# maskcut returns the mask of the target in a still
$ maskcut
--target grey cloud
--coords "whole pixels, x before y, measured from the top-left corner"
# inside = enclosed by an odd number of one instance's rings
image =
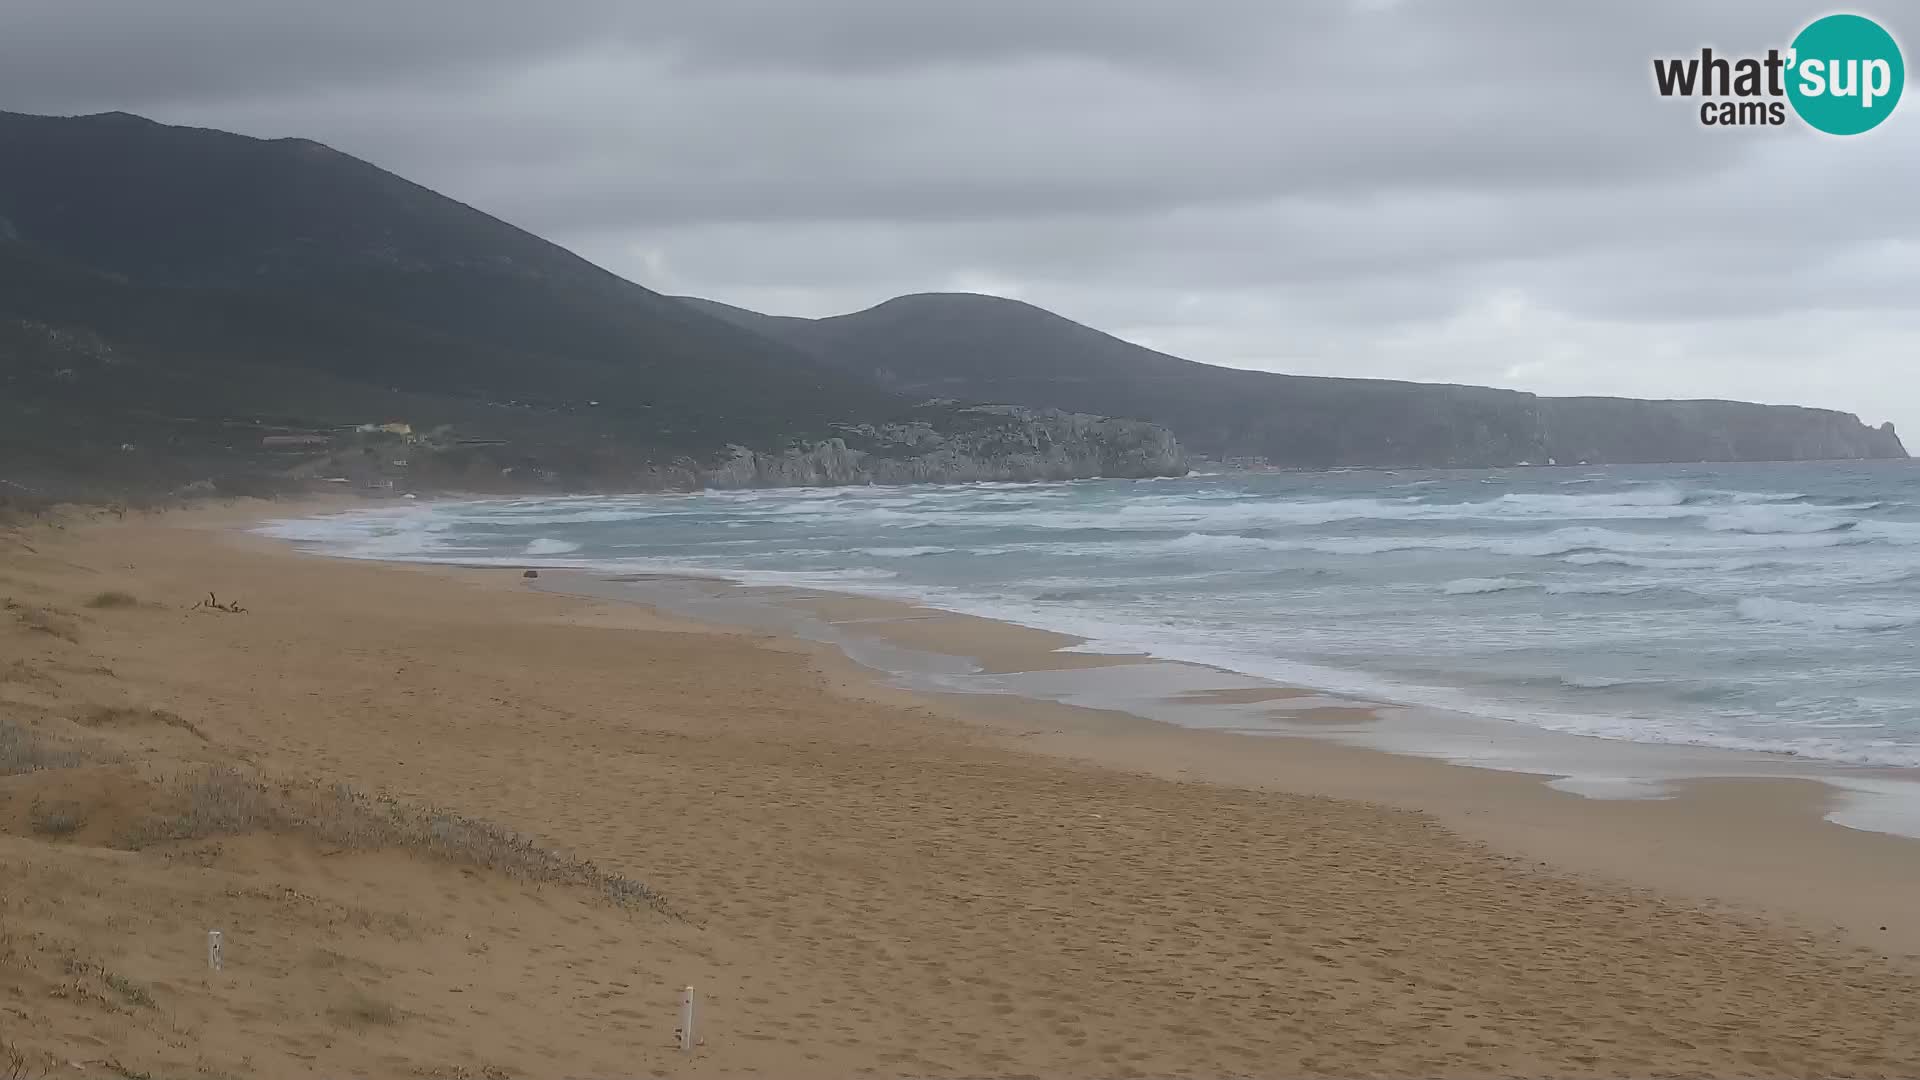
[[[1808,0],[1616,3],[1203,0],[1182,4],[1007,0],[931,5],[884,0],[769,0],[513,2],[14,0],[0,11],[0,108],[71,111],[117,108],[259,135],[315,137],[554,238],[643,283],[798,314],[827,314],[923,288],[1004,291],[1197,359],[1332,373],[1470,380],[1565,392],[1765,394],[1791,401],[1796,376],[1823,402],[1920,422],[1920,378],[1880,357],[1920,353],[1920,333],[1903,310],[1920,284],[1920,138],[1913,103],[1870,137],[1834,141],[1799,130],[1702,129],[1690,105],[1654,95],[1649,60],[1698,50],[1762,51],[1827,9]],[[1920,33],[1910,11],[1868,8],[1911,43]]]

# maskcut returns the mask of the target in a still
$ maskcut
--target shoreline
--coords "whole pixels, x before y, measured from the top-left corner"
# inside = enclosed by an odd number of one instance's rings
[[[998,694],[933,693],[887,685],[828,641],[686,617],[635,602],[543,592],[511,571],[319,558],[241,530],[284,507],[253,505],[75,525],[0,553],[18,626],[0,626],[22,660],[0,684],[0,720],[70,741],[111,740],[124,762],[0,777],[0,907],[15,951],[0,948],[0,995],[31,1023],[17,1041],[107,1076],[106,1061],[169,1074],[211,1067],[241,1075],[533,1075],[1052,1076],[1911,1075],[1920,1029],[1904,1006],[1920,988],[1906,915],[1920,891],[1911,842],[1822,822],[1820,786],[1789,781],[1700,781],[1664,801],[1592,801],[1531,778],[1318,741],[1180,729],[1125,713]],[[276,830],[122,851],[102,832],[159,770],[227,763],[271,782],[352,789],[495,823],[655,889],[683,919],[613,909],[574,889],[438,864],[405,850],[343,851]],[[26,827],[38,799],[96,798],[94,831],[51,840]],[[1195,689],[1182,708],[1313,708],[1296,692]],[[670,1039],[680,986],[700,986],[707,1045],[681,1058]],[[1048,641],[993,626],[972,627],[1013,668]],[[204,978],[206,927],[229,929],[229,985]],[[76,990],[113,996],[119,984],[148,988],[159,1008],[119,1012]],[[119,701],[158,723],[88,720],[87,707]],[[245,603],[246,615],[189,611],[208,588]],[[931,614],[908,623],[909,649],[948,633]],[[1127,670],[1112,664],[1052,671],[1078,679]],[[822,598],[842,621],[873,613]],[[114,589],[135,603],[93,607]]]
[[[1697,777],[1816,776],[1835,786],[1848,804],[1840,809],[1849,826],[1920,838],[1920,764],[1787,748],[1778,740],[1707,735],[1653,723],[1651,731],[1620,732],[1620,723],[1654,720],[1649,713],[1586,712],[1556,706],[1543,712],[1470,697],[1445,685],[1394,687],[1362,665],[1351,670],[1319,667],[1280,655],[1223,660],[1193,650],[1091,640],[1084,629],[1032,611],[1009,613],[967,598],[928,596],[924,590],[865,587],[858,583],[806,581],[807,574],[662,566],[643,568],[574,560],[566,543],[556,551],[483,558],[382,553],[373,547],[342,555],[336,539],[280,537],[311,553],[386,562],[540,571],[616,580],[656,577],[721,583],[746,595],[799,598],[848,598],[879,611],[912,609],[939,612],[951,620],[977,620],[1007,633],[1059,642],[1055,647],[1017,649],[1018,661],[978,663],[978,674],[1009,675],[1036,670],[1115,666],[1119,656],[1180,670],[1214,671],[1249,688],[1311,688],[1330,702],[1347,702],[1393,715],[1403,722],[1375,726],[1372,739],[1360,731],[1330,732],[1321,724],[1306,733],[1405,754],[1568,778],[1565,787],[1598,798],[1660,797],[1665,781]],[[1626,763],[1638,772],[1585,778],[1595,754],[1613,761],[1645,750],[1647,756]],[[1185,726],[1221,727],[1200,717],[1170,718],[1157,709],[1149,715]],[[976,633],[958,653],[980,660],[981,647]],[[440,501],[460,505],[493,500],[460,498]],[[1050,687],[1034,687],[1038,696],[1053,696]]]
[[[1906,896],[1920,903],[1920,769],[1846,764],[1764,751],[1611,739],[1277,683],[1224,668],[1139,654],[1066,651],[1086,642],[1072,635],[908,601],[814,587],[750,584],[715,574],[611,571],[526,562],[477,564],[350,557],[343,560],[422,569],[453,567],[477,573],[537,570],[537,591],[631,604],[679,618],[804,642],[822,670],[833,669],[841,692],[915,704],[938,701],[948,716],[996,732],[1009,748],[1175,779],[1351,799],[1434,815],[1454,829],[1507,854],[1838,931],[1862,948],[1920,958],[1920,920],[1906,919]],[[249,531],[304,556],[338,556]],[[1819,851],[1818,870],[1784,851]]]
[[[1057,652],[1077,640],[1067,635],[898,601],[784,586],[752,586],[712,577],[666,574],[617,577],[540,568],[539,591],[633,604],[677,617],[776,635],[776,647],[799,647],[834,676],[843,693],[911,702],[938,701],[945,714],[994,732],[1011,748],[1174,779],[1351,799],[1434,815],[1449,827],[1513,856],[1777,916],[1820,930],[1837,929],[1859,946],[1920,958],[1920,922],[1908,917],[1909,897],[1920,901],[1920,837],[1844,822],[1851,795],[1836,772],[1913,788],[1885,794],[1891,805],[1862,815],[1865,822],[1911,827],[1920,786],[1894,769],[1844,766],[1721,748],[1642,744],[1526,728],[1501,720],[1500,739],[1536,740],[1552,748],[1536,756],[1486,746],[1477,761],[1432,753],[1418,734],[1398,748],[1366,736],[1368,722],[1343,713],[1393,708],[1196,665],[1141,656]],[[1149,704],[1168,696],[1204,697],[1198,711],[1282,705],[1290,723],[1280,726],[1179,722]],[[1575,744],[1601,753],[1600,768],[1580,784],[1555,771]],[[1217,689],[1182,689],[1169,675],[1201,673],[1199,683],[1242,683]],[[1089,689],[1123,672],[1145,676],[1105,695]],[[998,686],[959,690],[976,673]],[[1624,794],[1605,783],[1617,771]],[[1011,634],[1013,645],[983,640]]]
[[[484,561],[338,556],[306,541],[272,537],[305,553],[394,564],[543,572],[590,583],[582,594],[607,598],[648,581],[700,582],[720,590],[697,600],[676,593],[617,597],[752,627],[767,621],[747,609],[756,604],[796,610],[868,668],[909,688],[931,693],[1009,694],[1121,712],[1182,728],[1257,736],[1305,738],[1470,767],[1542,777],[1552,788],[1597,800],[1671,799],[1683,783],[1700,780],[1814,780],[1829,789],[1822,817],[1847,828],[1920,840],[1920,767],[1839,761],[1772,750],[1589,734],[1485,714],[1287,682],[1210,663],[1151,654],[1088,651],[1089,639],[1000,617],[946,609],[931,603],[826,586],[766,584],[695,570],[628,571],[567,562],[561,557]],[[1103,682],[1129,676],[1132,685],[1117,693],[1060,672],[1123,667],[1142,671],[1105,671]],[[1259,709],[1227,708],[1260,704],[1260,695],[1313,700]],[[1163,684],[1184,685],[1206,699],[1166,697]],[[835,628],[859,624],[876,635],[848,634]],[[931,624],[930,633],[907,630],[916,621]],[[1256,694],[1254,701],[1232,701],[1230,694]],[[742,598],[746,606],[720,601],[721,596]]]
[[[1261,737],[1304,738],[1471,767],[1543,777],[1555,789],[1596,799],[1661,799],[1678,783],[1698,779],[1814,779],[1835,789],[1834,824],[1920,840],[1920,768],[1847,763],[1784,753],[1700,744],[1639,741],[1561,731],[1514,721],[1276,681],[1216,665],[1136,653],[1089,651],[1087,639],[1007,620],[952,611],[929,604],[808,587],[756,585],[700,574],[609,575],[593,570],[549,571],[584,595],[624,599],[752,627],[768,622],[752,610],[766,607],[799,613],[786,631],[830,640],[852,659],[899,686],[931,693],[1006,694],[1121,712],[1185,729]],[[713,586],[697,599],[665,587],[674,581]]]

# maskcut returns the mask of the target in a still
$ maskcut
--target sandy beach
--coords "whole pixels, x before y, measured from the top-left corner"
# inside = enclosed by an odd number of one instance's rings
[[[1314,742],[1186,731],[1119,714],[1016,699],[918,695],[886,687],[824,645],[661,614],[640,605],[533,588],[517,572],[328,561],[244,533],[246,522],[290,508],[252,505],[22,527],[0,545],[0,1037],[35,1075],[539,1077],[712,1076],[1911,1076],[1919,1073],[1920,845],[1822,821],[1832,793],[1810,780],[1703,780],[1662,801],[1599,802],[1552,790],[1533,778]],[[989,625],[922,619],[899,631],[1020,672],[1057,645]],[[682,1055],[674,1038],[681,987],[698,988],[702,1045]],[[208,970],[206,931],[225,934],[223,970]]]

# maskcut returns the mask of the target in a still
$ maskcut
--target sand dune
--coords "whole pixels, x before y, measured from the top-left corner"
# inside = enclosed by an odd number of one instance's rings
[[[0,716],[13,760],[47,766],[0,780],[0,1039],[61,1076],[921,1076],[1912,1075],[1920,1071],[1913,968],[1781,925],[1500,855],[1421,814],[1362,802],[1154,777],[1011,750],[1000,736],[891,696],[849,695],[809,650],[596,601],[530,592],[512,575],[325,562],[232,537],[207,513],[34,531],[0,555]],[[663,904],[617,904],[589,878],[531,872],[388,832],[375,844],[295,815],[252,830],[166,840],[193,780],[215,769],[318,815],[334,784],[512,829],[661,894]],[[686,1058],[672,1048],[678,987],[701,988],[706,1044]],[[216,925],[229,934],[227,969],[206,971],[203,933]],[[244,603],[246,615],[189,611],[209,589]],[[47,828],[53,803],[68,804],[74,828]],[[106,590],[134,602],[88,608]]]

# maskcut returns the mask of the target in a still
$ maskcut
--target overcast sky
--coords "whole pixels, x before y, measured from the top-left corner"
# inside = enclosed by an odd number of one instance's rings
[[[1832,7],[1795,2],[1641,3],[1127,0],[547,0],[0,0],[0,109],[62,113],[124,109],[169,122],[324,141],[543,235],[643,284],[783,314],[840,314],[907,292],[962,289],[1018,297],[1141,343],[1202,361],[1283,371],[1467,382],[1562,394],[1730,397],[1824,405],[1898,423],[1920,451],[1920,96],[1866,136],[1827,138],[1804,128],[1705,129],[1694,105],[1653,94],[1650,59],[1699,52],[1762,53]],[[1915,57],[1920,8],[1885,1],[1853,9],[1881,20]]]

